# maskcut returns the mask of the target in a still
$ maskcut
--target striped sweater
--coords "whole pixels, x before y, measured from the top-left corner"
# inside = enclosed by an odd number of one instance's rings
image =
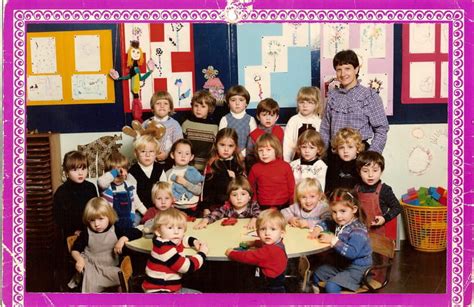
[[[175,292],[180,290],[182,286],[181,281],[182,274],[195,271],[202,267],[206,256],[204,253],[200,252],[193,256],[183,256],[184,247],[194,246],[196,238],[192,237],[184,237],[180,244],[177,245],[168,240],[164,240],[155,236],[152,241],[154,244],[145,268],[146,278],[142,284],[142,287],[145,293],[154,292]]]

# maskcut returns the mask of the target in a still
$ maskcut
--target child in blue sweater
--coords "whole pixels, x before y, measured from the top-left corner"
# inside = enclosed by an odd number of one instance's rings
[[[325,289],[327,293],[340,293],[342,289],[348,289],[354,291],[359,288],[365,270],[372,265],[372,251],[369,240],[366,226],[364,224],[364,213],[360,210],[360,206],[359,202],[352,192],[346,189],[338,188],[330,195],[330,207],[332,219],[323,221],[317,225],[309,236],[313,238],[318,238],[320,242],[330,244],[336,254],[335,265],[325,264],[316,269],[313,276],[313,289],[315,293],[320,292],[316,284],[320,281],[326,282]]]

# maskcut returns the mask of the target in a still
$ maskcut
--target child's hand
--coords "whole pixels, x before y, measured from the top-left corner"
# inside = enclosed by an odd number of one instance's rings
[[[75,267],[78,272],[81,273],[83,272],[85,265],[85,261],[83,257],[81,256],[76,262]]]
[[[114,247],[114,252],[117,254],[121,254],[122,252],[122,250],[125,244],[128,240],[128,238],[126,237],[121,237],[116,243]]]
[[[384,224],[385,224],[385,220],[383,216],[376,216],[372,222],[371,223],[372,226],[380,226]]]
[[[204,209],[203,212],[203,217],[206,217],[212,212],[208,209]]]
[[[228,256],[229,256],[229,254],[235,249],[231,248],[229,248],[225,251],[225,255]]]
[[[251,218],[251,220],[249,222],[246,226],[246,227],[248,230],[252,230],[256,229],[256,218]]]
[[[182,176],[176,176],[176,183],[178,183],[184,186],[185,185],[186,185],[188,181]]]
[[[235,175],[235,172],[231,170],[227,170],[229,177],[233,178],[237,177]]]
[[[81,232],[81,230],[76,230],[74,233],[74,235],[79,236]]]
[[[166,152],[162,151],[161,151],[157,154],[156,158],[158,161],[162,161],[166,160],[167,156]]]
[[[204,243],[202,242],[201,241],[196,239],[194,242],[194,248],[195,250],[199,250],[200,246]]]
[[[294,227],[298,227],[298,218],[294,217],[291,217],[288,221],[288,222],[290,225],[290,226]]]
[[[303,228],[309,228],[309,224],[307,220],[303,219],[299,219],[298,222],[298,226],[296,227]]]
[[[335,237],[335,235],[331,233],[325,232],[321,232],[318,237],[320,242],[323,243],[331,243],[332,241]]]
[[[201,242],[199,247],[198,250],[198,251],[203,253],[207,255],[207,254],[209,250],[209,249],[206,243],[202,242]]]
[[[201,229],[206,228],[206,227],[208,224],[208,220],[209,219],[205,218],[201,220],[201,222],[195,225],[194,225],[193,229]]]
[[[322,230],[318,227],[314,227],[314,229],[309,233],[308,238],[310,239],[314,239],[318,238]]]

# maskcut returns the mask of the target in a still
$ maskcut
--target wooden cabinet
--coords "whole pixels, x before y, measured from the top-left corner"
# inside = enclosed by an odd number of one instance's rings
[[[27,135],[26,170],[26,225],[25,229],[26,237],[26,245],[27,249],[35,249],[39,248],[44,249],[52,248],[55,237],[55,226],[53,216],[53,194],[61,182],[61,162],[59,140],[59,134],[47,133],[45,134],[31,134]]]

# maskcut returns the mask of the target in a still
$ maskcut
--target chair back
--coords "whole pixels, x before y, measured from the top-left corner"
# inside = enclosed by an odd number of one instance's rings
[[[72,235],[67,237],[67,245],[69,253],[71,253],[72,247],[74,243],[78,237],[77,235]]]
[[[133,273],[133,270],[130,257],[129,256],[125,256],[122,261],[120,267],[121,270],[118,272],[121,290],[123,292],[130,292],[129,282],[131,277]]]
[[[308,283],[310,272],[309,273],[310,263],[306,256],[300,256],[299,259],[298,268],[298,272],[301,279],[301,287],[300,291],[302,292],[306,292],[307,290],[306,288]]]
[[[382,235],[374,233],[369,233],[369,236],[370,242],[373,252],[389,258],[394,259],[395,247],[394,241]]]

